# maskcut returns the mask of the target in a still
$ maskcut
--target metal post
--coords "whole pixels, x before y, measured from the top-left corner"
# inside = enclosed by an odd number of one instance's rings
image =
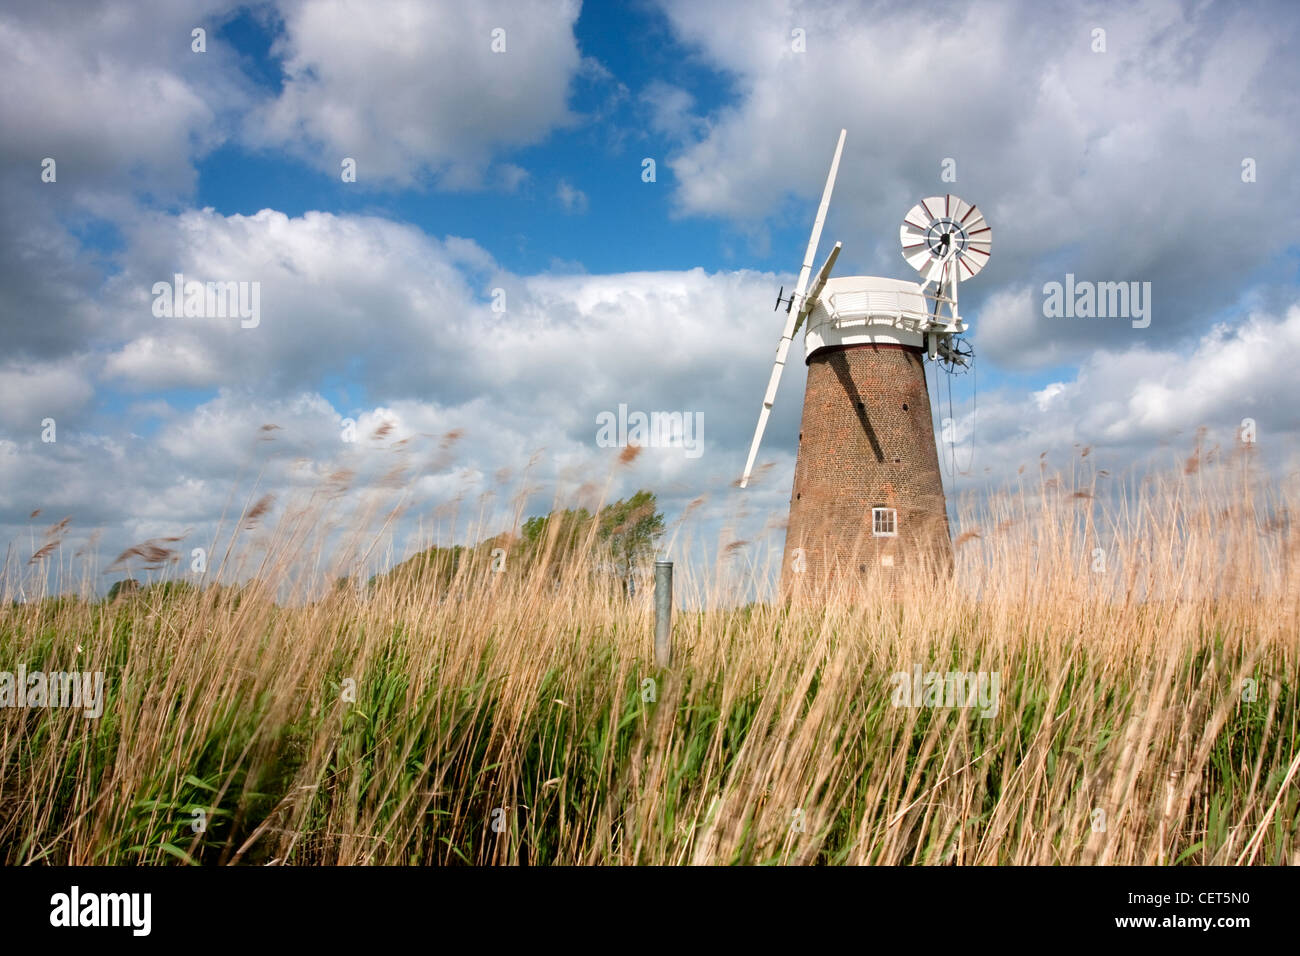
[[[673,597],[672,590],[673,562],[659,560],[655,562],[655,662],[658,667],[668,667],[671,659],[671,618]]]

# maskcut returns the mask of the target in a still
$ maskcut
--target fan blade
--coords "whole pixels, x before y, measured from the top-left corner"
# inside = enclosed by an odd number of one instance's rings
[[[814,223],[812,232],[802,265],[799,280],[794,294],[801,299],[807,285],[836,179],[847,130],[841,129],[823,194]]]
[[[761,410],[755,434],[752,441],[744,473],[739,483],[740,488],[747,487],[759,446],[770,414],[771,406],[765,403]]]
[[[834,265],[842,248],[842,242],[836,242],[827,259],[819,270],[809,290],[801,308],[801,313],[805,315],[811,310],[827,281]]]
[[[841,129],[830,169],[795,289],[792,293],[792,302],[797,299],[802,303],[798,314],[791,308],[777,351],[776,359],[765,395],[756,430],[739,486],[743,488],[747,486],[777,391],[792,340],[799,322],[803,316],[802,305],[817,247],[823,227],[837,174],[847,130]]]
[[[842,242],[836,242],[826,261],[816,275],[804,300],[795,324],[794,335],[797,334],[803,322],[815,305],[829,277],[831,271],[837,259],[842,247]]]
[[[792,313],[791,319],[787,321],[786,330],[778,346],[776,358],[766,391],[758,422],[739,487],[746,487],[751,474],[765,428],[772,408],[793,336],[793,327],[795,319]]]

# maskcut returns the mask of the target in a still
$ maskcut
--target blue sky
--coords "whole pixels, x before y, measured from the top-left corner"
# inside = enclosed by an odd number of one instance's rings
[[[724,243],[728,224],[672,215],[672,168],[657,169],[658,189],[641,188],[641,161],[650,145],[641,134],[647,109],[634,96],[655,81],[690,89],[700,110],[718,110],[735,101],[725,76],[694,59],[676,42],[664,12],[646,4],[585,4],[572,30],[582,54],[612,70],[609,75],[576,78],[567,101],[576,121],[549,134],[537,144],[501,152],[500,158],[529,171],[532,187],[508,194],[499,190],[419,190],[384,187],[348,188],[336,176],[280,154],[253,152],[238,146],[216,150],[200,163],[197,202],[227,214],[249,214],[270,206],[294,216],[313,209],[378,214],[410,222],[433,235],[472,236],[510,270],[522,274],[549,270],[556,261],[594,272],[737,267],[737,257]],[[280,89],[280,60],[271,53],[273,27],[244,12],[221,28],[218,35],[249,61],[243,69],[270,93]],[[617,208],[619,215],[568,215],[552,191],[561,179],[581,190],[595,210]],[[753,268],[781,268],[783,257],[743,255],[744,265]],[[799,226],[782,222],[795,243]],[[628,220],[638,223],[635,233],[627,229]]]
[[[951,383],[959,460],[972,468],[947,477],[949,497],[1000,485],[1046,450],[1062,468],[1086,444],[1102,467],[1135,473],[1189,446],[1198,427],[1228,445],[1244,417],[1260,422],[1262,458],[1280,474],[1297,468],[1300,250],[1284,210],[1297,209],[1298,15],[1293,5],[1163,1],[1152,4],[741,2],[346,3],[84,0],[74,18],[39,7],[0,13],[3,232],[0,249],[0,533],[32,544],[47,517],[73,516],[64,549],[92,548],[107,563],[128,544],[167,536],[212,541],[228,500],[271,487],[282,507],[338,466],[362,475],[344,502],[356,508],[386,454],[458,433],[453,456],[409,465],[410,516],[397,524],[391,551],[400,558],[442,504],[497,489],[490,522],[509,526],[512,494],[494,476],[530,467],[529,513],[608,475],[614,496],[652,487],[671,518],[691,510],[692,534],[703,543],[745,539],[756,562],[779,550],[803,388],[803,368],[790,364],[760,458],[772,468],[745,494],[735,490],[784,315],[771,311],[778,286],[792,284],[839,128],[849,133],[822,248],[844,241],[837,273],[912,277],[898,250],[897,223],[917,199],[950,191],[980,205],[995,232],[991,264],[961,291],[979,371]],[[626,468],[595,442],[595,416],[622,405],[703,415],[705,454],[652,447]],[[161,319],[150,311],[151,285],[178,272],[203,281],[260,282],[263,318],[255,329],[213,317]],[[1069,273],[1082,280],[1151,282],[1154,321],[1143,330],[1122,319],[1067,320],[1044,315],[1042,286]],[[387,438],[339,443],[347,418],[367,437],[388,422]],[[342,158],[357,159],[358,182],[340,180]],[[41,181],[43,159],[57,160],[57,181]],[[207,30],[205,52],[191,50],[193,28]],[[58,422],[58,441],[41,441],[44,420]],[[656,182],[642,182],[644,158],[656,160]],[[505,30],[505,52],[490,49],[495,28]],[[493,289],[504,290],[507,310],[493,312]]]

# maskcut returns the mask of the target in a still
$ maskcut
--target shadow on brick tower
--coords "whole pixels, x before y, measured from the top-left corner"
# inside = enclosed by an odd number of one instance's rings
[[[907,212],[900,230],[904,258],[920,273],[920,281],[861,276],[829,278],[842,244],[837,242],[814,277],[812,267],[846,139],[842,129],[795,289],[787,298],[778,292],[777,307],[785,303],[787,318],[740,487],[747,487],[791,344],[805,323],[805,360],[808,372],[781,580],[783,597],[821,601],[865,587],[893,591],[899,582],[951,572],[952,551],[924,362],[938,362],[950,369],[965,366],[973,359],[969,346],[959,337],[967,328],[958,311],[958,284],[979,272],[991,254],[991,232],[978,208],[952,195],[926,198]]]

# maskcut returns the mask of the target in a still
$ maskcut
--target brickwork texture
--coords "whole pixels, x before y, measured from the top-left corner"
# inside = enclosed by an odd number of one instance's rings
[[[858,587],[884,588],[892,592],[917,575],[939,573],[952,567],[952,549],[921,349],[905,346],[872,344],[820,350],[810,358],[781,580],[782,593],[788,598],[822,600],[832,591],[849,592]],[[896,510],[896,537],[874,535],[872,513],[877,506]]]

